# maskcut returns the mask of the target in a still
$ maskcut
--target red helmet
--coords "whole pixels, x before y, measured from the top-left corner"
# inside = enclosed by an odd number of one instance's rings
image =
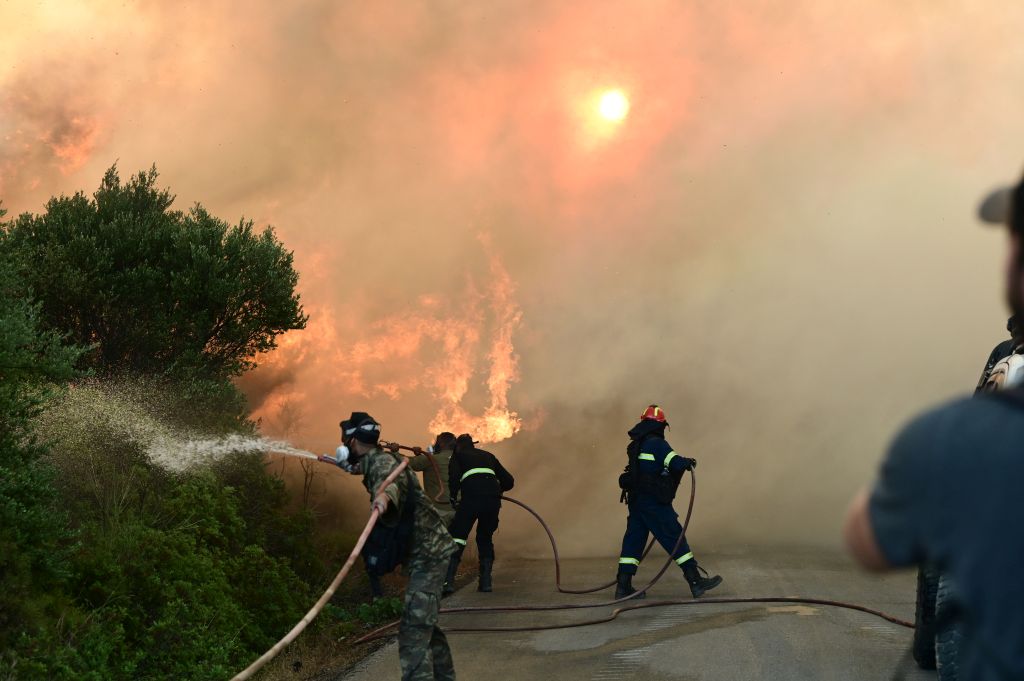
[[[667,423],[665,412],[657,405],[649,405],[641,416],[641,420],[653,420],[662,423]]]

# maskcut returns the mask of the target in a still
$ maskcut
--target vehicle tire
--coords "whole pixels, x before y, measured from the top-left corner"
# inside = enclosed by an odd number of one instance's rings
[[[954,611],[956,607],[953,594],[954,589],[945,575],[941,575],[936,595],[936,619],[939,624],[935,641],[935,652],[939,681],[958,681],[958,657],[962,634],[961,625]]]
[[[935,646],[936,638],[935,623],[936,613],[935,609],[939,578],[939,572],[931,566],[921,566],[919,569],[917,587],[917,600],[915,618],[915,626],[912,649],[914,660],[921,669],[936,669],[936,651]]]

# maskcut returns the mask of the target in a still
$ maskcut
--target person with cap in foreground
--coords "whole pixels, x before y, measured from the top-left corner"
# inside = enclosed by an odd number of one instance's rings
[[[683,534],[683,529],[671,504],[684,471],[691,470],[696,466],[696,460],[678,455],[664,438],[664,431],[668,424],[664,410],[657,405],[649,405],[638,422],[628,433],[630,441],[627,447],[628,463],[619,480],[623,500],[627,503],[629,512],[618,566],[616,600],[638,593],[632,586],[632,577],[636,574],[649,533],[653,535],[681,568],[694,599],[723,582],[720,576],[707,577],[699,566]]]
[[[415,447],[416,454],[409,462],[410,469],[423,473],[423,489],[428,499],[438,512],[446,526],[453,520],[455,512],[451,505],[448,490],[448,478],[449,464],[456,440],[455,434],[448,432],[443,432],[437,435],[434,445],[426,453]]]
[[[876,481],[854,498],[847,513],[843,534],[851,554],[867,569],[881,571],[930,562],[938,567],[950,583],[961,632],[957,663],[961,678],[976,681],[1024,679],[1024,583],[1018,577],[1024,558],[1024,498],[1020,495],[1024,482],[1024,391],[1019,387],[971,397],[963,397],[919,415],[896,436],[883,460]],[[980,216],[984,222],[1006,224],[1009,229],[1009,256],[1005,271],[1006,297],[1013,315],[1024,315],[1024,182],[992,193],[981,206]]]
[[[400,455],[384,451],[377,445],[380,435],[380,424],[365,412],[353,412],[350,418],[341,422],[342,442],[334,458],[324,456],[320,459],[334,463],[350,473],[363,476],[363,482],[372,499],[371,508],[379,511],[381,524],[390,528],[411,520],[411,539],[407,554],[399,558],[408,579],[404,600],[404,609],[398,633],[399,653],[403,681],[454,681],[455,675],[451,652],[444,633],[438,626],[439,606],[446,563],[456,548],[433,505],[427,502],[414,473],[406,471],[384,490],[377,489],[399,464]]]
[[[452,505],[456,508],[454,518],[449,526],[449,532],[458,546],[456,552],[451,556],[445,581],[444,594],[453,593],[456,573],[471,530],[476,523],[476,540],[479,556],[479,576],[478,591],[492,592],[492,569],[495,557],[493,536],[498,527],[502,493],[513,489],[514,479],[492,453],[477,448],[470,434],[462,434],[457,438],[449,465],[449,491]]]

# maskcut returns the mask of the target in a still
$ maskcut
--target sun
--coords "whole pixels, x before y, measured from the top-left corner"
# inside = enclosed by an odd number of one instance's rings
[[[615,89],[602,92],[598,104],[598,111],[601,117],[608,121],[617,122],[624,120],[628,114],[630,109],[630,102],[623,90]]]

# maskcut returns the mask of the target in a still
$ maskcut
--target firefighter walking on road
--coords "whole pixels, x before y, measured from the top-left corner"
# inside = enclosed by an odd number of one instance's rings
[[[476,524],[476,539],[479,556],[479,592],[492,592],[492,568],[495,556],[493,537],[498,525],[502,493],[512,489],[515,481],[492,453],[477,448],[469,433],[457,437],[452,457],[449,462],[449,493],[456,514],[448,530],[458,546],[456,552],[450,559],[443,593],[448,594],[453,592],[456,573],[472,527]]]
[[[649,534],[653,534],[656,539],[681,568],[694,599],[723,582],[720,576],[708,577],[698,564],[683,534],[683,529],[672,506],[672,501],[684,472],[696,468],[696,460],[678,455],[664,438],[664,432],[668,424],[664,411],[657,405],[651,405],[644,411],[639,422],[628,432],[630,442],[627,448],[628,463],[619,480],[629,511],[618,567],[616,598],[623,598],[637,593],[632,584],[632,577],[636,574]]]

